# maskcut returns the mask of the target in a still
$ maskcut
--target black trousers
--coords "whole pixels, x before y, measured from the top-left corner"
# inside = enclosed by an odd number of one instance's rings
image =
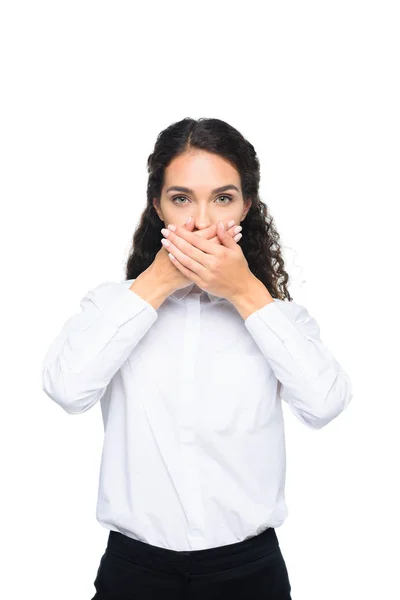
[[[291,600],[291,587],[286,566],[274,528],[268,528],[260,534],[237,543],[201,550],[177,551],[147,544],[114,531],[110,531],[106,549],[101,559],[94,583],[96,593],[92,600],[214,600],[218,599],[243,600]]]

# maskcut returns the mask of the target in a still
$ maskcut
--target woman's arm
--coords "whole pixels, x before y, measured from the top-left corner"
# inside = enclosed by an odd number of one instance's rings
[[[305,307],[293,301],[275,300],[259,310],[251,314],[244,322],[247,329],[267,359],[279,382],[280,397],[289,404],[292,411],[301,422],[313,429],[320,429],[340,414],[349,403],[353,395],[351,380],[334,356],[321,340],[319,325]]]
[[[106,282],[87,292],[80,302],[81,311],[68,319],[55,339],[50,346],[42,362],[41,370],[42,390],[52,399],[68,412],[74,414],[81,413],[89,409],[99,401],[111,379],[141,339],[158,318],[158,314],[152,305],[126,286],[118,282]]]

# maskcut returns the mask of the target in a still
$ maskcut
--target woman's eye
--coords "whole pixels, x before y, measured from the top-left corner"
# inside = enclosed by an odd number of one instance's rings
[[[227,204],[229,203],[232,202],[232,197],[230,196],[219,196],[219,198],[226,198],[230,201],[228,202],[225,203]],[[224,202],[223,204],[225,204]]]
[[[183,204],[185,203],[177,202],[176,201],[176,200],[181,199],[187,199],[186,197],[182,196],[175,196],[172,200],[174,203],[179,204]],[[232,202],[232,197],[227,195],[222,195],[224,196],[220,196],[217,198],[226,198],[230,201],[228,202],[224,202],[221,204],[230,204],[228,203]]]

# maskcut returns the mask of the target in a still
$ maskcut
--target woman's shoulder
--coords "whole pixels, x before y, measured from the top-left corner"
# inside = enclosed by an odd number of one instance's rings
[[[87,290],[85,297],[95,302],[95,304],[103,304],[109,300],[116,297],[119,293],[126,289],[128,289],[134,280],[135,279],[124,280],[107,280],[93,286]]]

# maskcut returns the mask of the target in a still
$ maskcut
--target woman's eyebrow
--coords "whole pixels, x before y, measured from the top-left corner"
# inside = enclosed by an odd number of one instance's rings
[[[173,191],[183,192],[185,193],[194,194],[194,191],[186,187],[180,186],[170,186],[166,191],[166,193]],[[231,184],[227,184],[229,185],[222,186],[211,191],[212,194],[215,194],[223,192],[229,190],[229,189],[233,189],[239,192],[239,190],[236,185]]]

